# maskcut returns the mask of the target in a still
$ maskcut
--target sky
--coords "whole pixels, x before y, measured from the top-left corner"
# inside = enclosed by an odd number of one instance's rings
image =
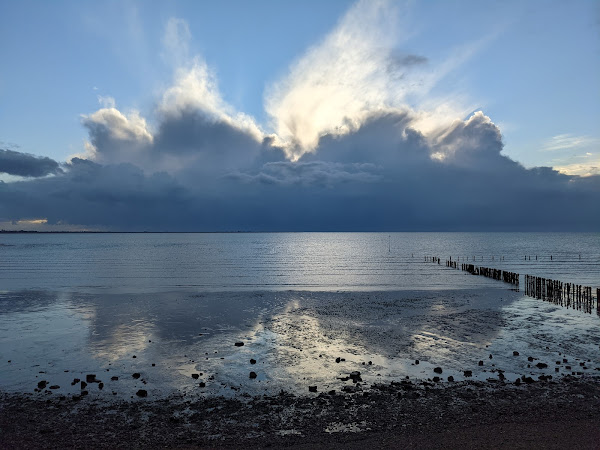
[[[597,230],[600,217],[600,30],[600,4],[595,1],[374,1],[75,2],[4,2],[0,3],[0,228],[199,231],[276,230]]]

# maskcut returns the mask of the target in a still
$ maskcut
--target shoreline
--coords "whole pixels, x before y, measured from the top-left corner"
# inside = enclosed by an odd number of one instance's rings
[[[362,448],[366,445],[387,448],[563,448],[574,445],[583,449],[597,448],[600,438],[600,376],[573,377],[568,375],[560,379],[520,385],[471,381],[438,384],[425,381],[412,381],[376,384],[367,391],[354,393],[322,393],[298,396],[289,393],[267,396],[210,397],[189,399],[182,395],[159,400],[139,399],[132,401],[79,400],[38,398],[26,395],[0,393],[0,447],[5,448],[54,448],[59,447],[142,448],[155,447],[186,448],[242,447],[247,448],[281,447],[312,448]]]

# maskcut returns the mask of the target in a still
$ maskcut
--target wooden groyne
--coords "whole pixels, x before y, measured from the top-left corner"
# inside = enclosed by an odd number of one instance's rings
[[[520,279],[520,275],[517,273],[492,268],[477,266],[464,263],[460,265],[460,269],[474,275],[478,275],[483,276],[515,285],[517,290],[519,289]],[[448,267],[458,268],[458,265],[451,260],[446,262]]]
[[[600,289],[596,289],[596,296],[594,299],[592,287],[579,285],[572,283],[566,283],[556,280],[528,275],[525,275],[525,294],[531,297],[547,301],[565,307],[580,310],[591,314],[594,308],[600,316]]]

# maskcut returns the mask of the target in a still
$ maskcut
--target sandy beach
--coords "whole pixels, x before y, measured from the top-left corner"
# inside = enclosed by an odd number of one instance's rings
[[[579,448],[597,448],[600,416],[600,339],[597,316],[561,308],[504,288],[433,291],[359,292],[255,292],[169,293],[149,295],[68,295],[10,294],[43,298],[45,308],[58,311],[57,316],[40,318],[35,312],[11,311],[21,328],[37,332],[24,334],[2,363],[1,437],[3,448],[74,446],[78,447],[315,446],[349,448],[365,445],[391,447],[556,448],[576,441]],[[57,333],[55,327],[57,320],[73,324]],[[20,303],[12,296],[10,304],[16,309]],[[50,321],[47,330],[39,324]]]

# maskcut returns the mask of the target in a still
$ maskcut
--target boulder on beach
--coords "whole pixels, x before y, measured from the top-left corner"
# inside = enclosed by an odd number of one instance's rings
[[[349,378],[355,383],[361,381],[362,381],[361,375],[359,371],[354,371],[350,373]]]
[[[465,370],[464,372],[464,376],[467,377],[472,377],[472,371],[470,370]]]
[[[250,364],[256,364],[256,360],[254,359],[250,359]]]
[[[244,346],[244,342],[236,342],[234,345],[237,347],[239,347]]]
[[[146,390],[141,389],[137,391],[136,394],[139,397],[147,397],[147,395],[148,395]]]
[[[199,374],[195,373],[191,374],[191,376],[193,379],[197,379],[199,378]]]
[[[257,377],[257,376],[256,372],[252,371],[249,374],[249,378],[252,379],[258,378]]]
[[[112,376],[111,379],[112,381],[116,381],[120,378],[117,376]]]
[[[141,375],[140,373],[133,373],[132,376],[135,379],[139,379]]]
[[[309,391],[310,392],[317,392],[317,386],[310,386],[308,387]]]
[[[518,351],[513,351],[513,356],[519,356],[520,355]]]
[[[94,374],[87,374],[86,377],[86,382],[88,383],[92,383],[97,381],[96,379],[96,375]]]
[[[82,389],[86,389],[84,388],[88,385],[87,384],[85,381],[81,381],[80,388]]]
[[[443,371],[441,367],[437,367],[433,369],[435,373],[441,374]]]
[[[548,367],[548,365],[544,363],[540,363],[542,362],[536,364],[536,366],[540,369],[544,369]]]
[[[39,381],[37,385],[39,389],[44,389],[46,387],[47,383],[47,381],[43,380],[41,381]]]

